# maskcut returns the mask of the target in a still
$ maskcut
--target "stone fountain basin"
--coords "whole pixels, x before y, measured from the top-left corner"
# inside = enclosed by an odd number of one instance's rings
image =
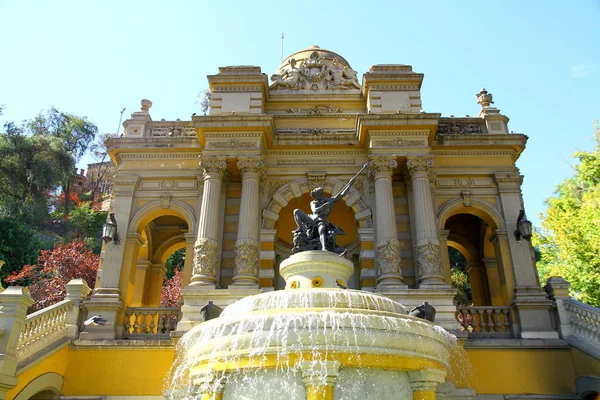
[[[188,365],[192,365],[191,376],[201,376],[212,370],[235,370],[249,368],[270,368],[293,367],[300,362],[314,360],[336,360],[347,367],[377,368],[409,371],[433,368],[443,370],[448,367],[449,351],[454,341],[446,331],[430,322],[404,314],[404,307],[398,303],[384,297],[365,292],[336,289],[314,289],[274,292],[245,298],[226,309],[221,317],[201,324],[191,331],[195,339],[186,355]]]

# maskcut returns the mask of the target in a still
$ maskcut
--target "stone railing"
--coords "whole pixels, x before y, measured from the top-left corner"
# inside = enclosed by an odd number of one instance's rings
[[[510,307],[494,306],[463,306],[457,308],[457,312],[456,317],[461,326],[461,329],[468,333],[469,337],[477,338],[490,337],[513,338],[513,333],[510,315]]]
[[[125,321],[125,339],[152,339],[156,340],[165,339],[169,339],[169,335],[171,331],[175,330],[179,317],[179,307],[138,307],[136,308],[127,308]]]
[[[600,349],[600,309],[580,302],[573,299],[570,299],[564,302],[564,308],[569,314],[569,320],[571,327],[571,335],[585,339]]]
[[[68,338],[68,321],[70,313],[74,306],[73,302],[69,300],[65,300],[31,314],[27,316],[24,322],[18,339],[17,348],[17,356],[20,361],[36,353],[41,350],[52,346],[56,343],[64,339]]]

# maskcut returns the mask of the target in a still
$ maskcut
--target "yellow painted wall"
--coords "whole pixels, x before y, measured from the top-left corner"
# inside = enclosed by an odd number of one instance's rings
[[[94,349],[70,348],[63,392],[64,396],[121,395],[158,395],[162,394],[164,379],[173,361],[174,349],[162,347],[148,348],[99,347]]]
[[[6,399],[12,399],[33,380],[41,375],[51,372],[64,376],[68,361],[69,349],[67,345],[47,358],[43,360],[38,364],[26,370],[17,377],[17,385],[12,389],[7,392]]]
[[[590,356],[581,351],[577,349],[572,347],[571,350],[571,354],[576,375],[576,377],[586,376],[587,375],[600,377],[600,360]]]
[[[453,366],[463,366],[452,371],[452,377],[458,387],[472,387],[479,394],[521,394],[526,393],[549,394],[575,394],[575,387],[574,382],[577,377],[573,366],[570,349],[552,349],[472,348],[467,348],[466,353],[455,355],[452,361]]]

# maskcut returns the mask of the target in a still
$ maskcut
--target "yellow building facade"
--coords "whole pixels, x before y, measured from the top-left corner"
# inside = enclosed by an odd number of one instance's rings
[[[21,288],[10,288],[0,293],[3,361],[0,373],[0,390],[6,399],[79,398],[134,399],[163,398],[165,377],[173,362],[175,345],[181,336],[203,320],[203,308],[210,302],[222,308],[250,295],[281,290],[285,285],[278,266],[292,254],[295,208],[309,212],[310,192],[317,187],[334,196],[363,165],[367,165],[329,219],[346,233],[337,237],[355,268],[347,283],[348,288],[377,293],[411,308],[426,301],[437,309],[436,323],[457,336],[463,351],[453,354],[451,373],[431,393],[439,398],[524,399],[588,399],[600,392],[600,311],[569,298],[567,282],[557,277],[540,284],[531,243],[518,232],[525,219],[521,187],[523,178],[514,164],[526,147],[527,136],[509,131],[508,118],[492,105],[492,95],[483,89],[476,96],[478,117],[445,117],[425,110],[420,91],[424,76],[405,64],[374,65],[361,79],[342,56],[316,46],[289,55],[270,79],[255,66],[222,67],[217,74],[209,76],[210,100],[207,116],[193,115],[189,121],[152,120],[149,99],[124,124],[124,137],[109,140],[110,154],[116,167],[112,205],[118,235],[104,245],[95,289],[78,280],[70,283],[66,301],[26,316],[31,299]],[[180,308],[159,307],[167,257],[183,247],[186,253]],[[448,247],[455,248],[466,257],[473,298],[472,306],[455,306]],[[83,326],[82,320],[100,314],[111,323],[104,326]]]

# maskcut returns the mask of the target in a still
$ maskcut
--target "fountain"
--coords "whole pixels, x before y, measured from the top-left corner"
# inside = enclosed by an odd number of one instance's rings
[[[280,272],[286,283],[286,289],[247,297],[227,307],[219,317],[200,324],[180,338],[175,364],[172,369],[167,397],[174,399],[297,399],[434,399],[437,385],[445,381],[453,338],[443,329],[426,320],[408,315],[404,306],[381,295],[363,291],[344,289],[353,271],[352,262],[340,256],[335,239],[335,227],[327,221],[333,202],[342,197],[352,181],[336,196],[325,198],[319,190],[313,194],[314,199],[311,203],[312,214],[297,215],[298,231],[309,240],[302,243],[312,249],[316,241],[322,248],[310,251],[298,244],[293,255],[281,263]]]

